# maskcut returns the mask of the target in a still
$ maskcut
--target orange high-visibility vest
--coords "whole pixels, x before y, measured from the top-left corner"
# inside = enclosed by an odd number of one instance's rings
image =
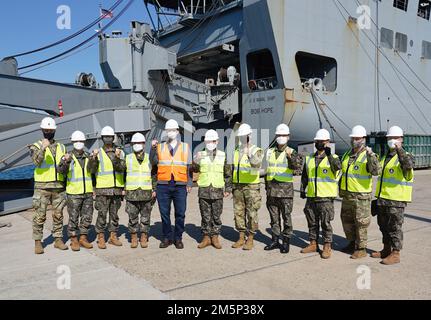
[[[180,182],[187,182],[188,178],[187,172],[187,168],[189,152],[188,144],[186,143],[178,142],[176,151],[173,157],[171,154],[167,143],[159,144],[157,149],[158,161],[158,171],[157,175],[159,181],[170,181],[172,174],[175,181]]]

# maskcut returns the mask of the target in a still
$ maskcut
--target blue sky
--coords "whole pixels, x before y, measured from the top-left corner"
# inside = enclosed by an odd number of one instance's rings
[[[98,17],[100,1],[104,8],[110,8],[116,0],[14,0],[1,1],[0,18],[0,59],[10,55],[34,49],[61,39],[77,31]],[[28,77],[69,83],[73,83],[77,74],[81,72],[93,73],[100,84],[104,82],[99,65],[97,38],[92,41],[95,45],[64,60],[46,67],[24,75]],[[125,34],[130,30],[130,20],[145,21],[151,23],[142,0],[135,0],[129,10],[107,31],[120,30]],[[50,57],[63,51],[84,40],[93,34],[97,28],[92,28],[82,35],[59,46],[42,52],[18,58],[19,67],[30,64]],[[61,5],[68,5],[71,10],[71,30],[58,30],[57,25],[57,20],[59,16],[56,9]],[[124,1],[120,8],[128,1]],[[104,23],[109,23],[108,18]]]

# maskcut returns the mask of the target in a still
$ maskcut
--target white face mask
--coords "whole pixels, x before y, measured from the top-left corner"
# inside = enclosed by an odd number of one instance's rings
[[[206,145],[206,149],[210,151],[212,151],[216,149],[217,145],[216,143],[207,143]]]
[[[394,149],[395,147],[395,143],[399,141],[395,139],[392,139],[387,141],[388,146],[390,149]]]
[[[178,132],[174,131],[169,131],[167,134],[168,138],[171,140],[175,140],[177,138]]]
[[[276,138],[276,140],[277,144],[282,145],[283,145],[287,144],[288,140],[288,137],[287,137],[280,136]]]
[[[75,149],[79,151],[83,150],[84,146],[84,143],[82,142],[76,142],[73,144],[74,148]]]
[[[133,151],[136,152],[141,152],[144,148],[142,144],[134,144],[133,147]]]

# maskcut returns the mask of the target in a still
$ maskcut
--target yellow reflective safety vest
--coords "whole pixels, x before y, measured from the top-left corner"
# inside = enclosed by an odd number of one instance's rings
[[[45,149],[44,159],[41,165],[37,166],[34,171],[34,182],[52,182],[59,181],[61,182],[65,180],[63,174],[57,172],[57,167],[60,163],[61,159],[64,155],[66,153],[66,149],[64,145],[57,142],[55,159],[49,147]],[[42,141],[35,142],[33,145],[40,149],[42,148]]]
[[[233,182],[234,183],[257,184],[260,182],[260,168],[253,168],[251,165],[247,155],[243,154],[242,158],[239,160],[240,154],[239,148],[236,148],[234,154]],[[251,153],[254,154],[262,149],[252,144],[251,149]]]
[[[152,190],[151,167],[149,159],[149,155],[145,152],[143,161],[140,164],[135,153],[131,153],[126,156],[126,163],[127,167],[126,172],[127,172],[126,179],[126,184],[125,189],[128,191],[133,191],[138,189],[145,190]]]
[[[224,177],[224,166],[226,157],[224,152],[216,149],[216,154],[212,162],[207,150],[200,152],[200,162],[199,160],[200,170],[199,177],[197,183],[199,187],[208,187],[211,185],[215,188],[224,188],[225,184]]]
[[[267,162],[268,164],[266,176],[266,181],[270,181],[274,180],[280,182],[293,182],[293,170],[288,167],[288,161],[287,156],[285,150],[281,152],[277,159],[276,154],[277,147],[272,147],[267,152]]]
[[[76,195],[84,194],[93,192],[92,178],[90,173],[87,168],[88,164],[88,158],[85,158],[84,163],[84,167],[81,167],[80,163],[73,153],[72,155],[72,159],[68,173],[67,177],[66,192],[67,194]]]
[[[412,194],[414,178],[414,174],[411,180],[407,180],[404,178],[403,171],[399,162],[398,155],[396,155],[385,165],[384,165],[386,157],[385,155],[381,160],[382,170],[382,174],[378,177],[375,197],[390,200],[407,202],[411,202],[412,198]]]
[[[107,188],[120,187],[124,187],[124,176],[123,172],[114,172],[113,165],[111,160],[106,153],[102,147],[98,155],[99,163],[98,171],[96,174],[96,188]]]
[[[312,154],[306,157],[306,168],[308,176],[307,193],[307,197],[313,198],[316,197],[337,197],[338,193],[338,171],[335,173],[332,172],[329,161],[327,156],[324,157],[316,168],[315,155],[316,154]],[[337,158],[338,156],[334,154],[332,157]]]
[[[351,154],[351,151],[344,154],[342,160],[342,173],[340,185],[340,189],[346,191],[360,193],[372,193],[372,176],[367,170],[367,153],[364,149],[357,157],[354,162],[349,165],[349,158]]]

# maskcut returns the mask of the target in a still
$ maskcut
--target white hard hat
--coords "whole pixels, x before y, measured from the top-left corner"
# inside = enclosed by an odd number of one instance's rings
[[[167,121],[165,125],[165,130],[174,129],[179,129],[179,126],[177,121],[172,119],[171,119]]]
[[[42,119],[41,123],[40,128],[45,129],[50,129],[55,130],[57,127],[54,119],[50,117],[46,117]]]
[[[330,133],[325,129],[319,129],[316,133],[314,140],[330,140]]]
[[[403,135],[403,131],[400,127],[396,126],[391,126],[388,131],[386,136],[389,137],[402,137]]]
[[[205,139],[203,140],[208,141],[214,141],[219,139],[219,137],[217,131],[216,131],[212,129],[211,129],[207,131],[205,135]]]
[[[77,131],[73,132],[71,136],[71,140],[72,142],[81,141],[86,141],[86,138],[84,133],[80,131]]]
[[[288,126],[286,124],[282,123],[283,124],[279,124],[276,128],[276,130],[275,134],[278,135],[288,135],[290,134],[290,130]]]
[[[350,135],[348,136],[353,137],[357,137],[359,138],[368,136],[367,135],[366,130],[363,126],[359,125],[352,127],[352,131]]]
[[[237,135],[238,137],[242,136],[246,136],[252,133],[252,130],[249,124],[243,123],[245,124],[241,124],[238,130]]]
[[[101,136],[115,136],[115,133],[113,128],[109,126],[104,126],[106,127],[102,128],[101,132]]]
[[[145,136],[143,134],[139,133],[135,133],[132,137],[131,142],[134,143],[139,143],[146,142]]]

